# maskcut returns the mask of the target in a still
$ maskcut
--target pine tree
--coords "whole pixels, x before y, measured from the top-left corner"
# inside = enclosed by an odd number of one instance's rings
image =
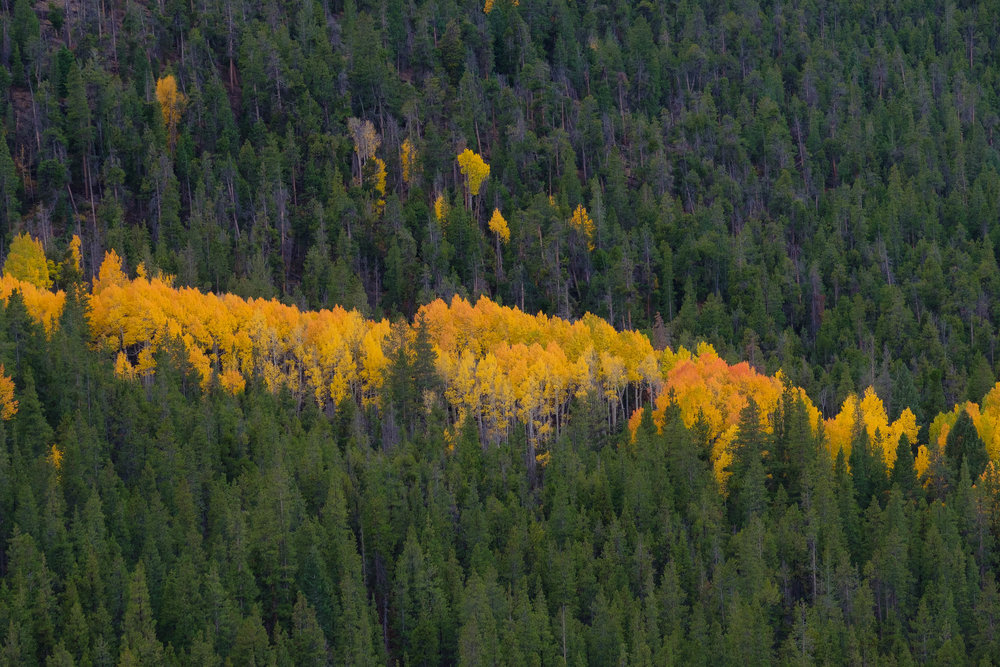
[[[900,436],[896,451],[895,461],[890,476],[889,485],[898,489],[902,493],[904,498],[915,500],[923,498],[923,490],[917,477],[911,444],[908,437],[904,434]]]
[[[855,412],[850,455],[848,461],[857,499],[861,509],[867,508],[873,497],[879,497],[884,490],[887,481],[886,476],[885,464],[880,448],[873,447],[858,402]]]
[[[4,135],[0,140],[0,230],[5,236],[9,237],[20,214],[20,185],[15,167],[6,138]]]
[[[291,644],[291,657],[295,665],[314,666],[320,667],[328,664],[327,647],[326,641],[318,622],[315,612],[300,590],[297,597],[292,616]]]
[[[763,513],[767,507],[768,499],[763,457],[766,448],[765,435],[761,427],[759,409],[752,397],[741,413],[737,436],[733,444],[732,462],[729,468],[731,475],[728,481],[730,521],[737,527],[745,525],[754,517]]]
[[[967,411],[962,410],[956,422],[949,432],[945,444],[944,453],[955,479],[963,463],[968,465],[971,477],[978,480],[989,460],[985,445],[980,437],[970,416]]]
[[[156,637],[156,622],[147,587],[145,569],[141,560],[133,572],[129,580],[125,609],[120,664],[162,664],[164,657],[163,646]]]

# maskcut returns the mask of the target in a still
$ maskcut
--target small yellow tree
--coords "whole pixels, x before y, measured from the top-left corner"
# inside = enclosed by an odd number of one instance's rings
[[[160,106],[168,136],[168,146],[172,153],[176,141],[178,124],[187,104],[188,97],[178,90],[176,78],[172,74],[168,74],[158,80],[156,86],[156,96]]]
[[[571,226],[579,232],[586,239],[588,250],[592,251],[595,247],[593,242],[594,228],[594,222],[582,204],[578,204],[571,217],[570,222]]]
[[[457,159],[461,173],[465,176],[467,181],[466,202],[467,208],[471,209],[472,197],[478,195],[483,183],[490,173],[490,166],[476,153],[466,148],[462,153],[457,156]]]
[[[505,244],[509,242],[510,238],[510,230],[507,222],[498,209],[495,208],[491,218],[488,223],[489,229],[496,235],[498,243],[500,240]]]
[[[375,199],[373,203],[373,211],[376,216],[381,215],[385,206],[386,180],[387,175],[384,161],[377,157],[374,157],[365,163],[365,183],[369,185],[373,190],[375,194]]]
[[[508,223],[496,207],[488,223],[488,228],[495,234],[496,246],[497,273],[498,277],[502,274],[502,255],[500,246],[501,241],[506,245],[509,241],[511,237]]]
[[[15,237],[12,242],[3,269],[6,275],[31,284],[43,289],[48,289],[52,287],[53,282],[50,276],[48,264],[40,241],[32,238],[25,232]]]
[[[400,158],[402,173],[402,178],[405,184],[409,185],[414,177],[416,168],[416,150],[410,139],[405,139],[402,144],[400,151]]]

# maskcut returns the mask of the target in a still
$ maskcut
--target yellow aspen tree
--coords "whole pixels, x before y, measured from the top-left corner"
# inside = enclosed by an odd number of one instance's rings
[[[11,243],[10,250],[3,266],[4,274],[42,289],[50,289],[52,285],[48,263],[40,241],[32,238],[27,233],[21,233],[15,237]]]
[[[593,241],[594,231],[595,226],[594,222],[582,204],[578,204],[571,217],[570,222],[571,226],[575,229],[586,239],[588,250],[591,251],[595,248]]]
[[[135,369],[128,360],[126,353],[123,351],[119,351],[116,358],[115,367],[115,374],[122,379],[131,380],[135,380]]]
[[[80,237],[74,234],[69,245],[70,259],[72,265],[78,272],[82,273],[82,255],[81,251],[82,243]]]
[[[502,261],[501,242],[505,244],[509,243],[510,237],[510,231],[507,222],[498,209],[495,208],[493,213],[488,223],[489,230],[494,233],[496,244],[495,251],[497,264],[496,273],[498,278],[502,276],[503,270]]]
[[[187,104],[188,98],[184,93],[178,90],[176,78],[171,73],[157,80],[156,88],[156,96],[161,108],[164,124],[167,131],[169,149],[172,153],[176,141],[178,124]]]
[[[404,184],[409,185],[414,177],[416,169],[416,158],[417,160],[416,150],[411,140],[407,138],[402,143],[400,150],[400,161],[402,173],[402,177]]]
[[[461,173],[466,177],[467,188],[466,193],[466,207],[471,210],[472,206],[472,197],[477,196],[481,189],[483,183],[490,173],[490,166],[476,153],[466,148],[462,153],[457,156],[457,159]]]
[[[443,235],[444,235],[447,223],[448,214],[450,209],[449,205],[443,194],[439,194],[434,202],[434,208],[435,216],[440,226]]]
[[[128,279],[125,275],[122,269],[122,260],[115,250],[113,249],[107,251],[92,289],[94,295],[98,294],[104,289],[111,286],[116,286],[123,287],[128,284]]]
[[[637,432],[642,420],[644,408],[640,406],[635,409],[628,420],[628,428],[630,435],[630,443],[635,444],[637,437]]]
[[[52,444],[49,449],[49,453],[46,457],[47,462],[58,472],[61,468],[61,466],[64,456],[64,452],[56,444]]]
[[[365,183],[370,187],[374,193],[374,198],[372,212],[377,216],[383,212],[385,205],[386,181],[387,175],[384,161],[377,157],[373,157],[366,162],[364,167],[365,177]]]
[[[490,230],[496,235],[498,242],[508,243],[510,239],[510,231],[507,222],[498,209],[494,209],[492,216],[488,224]]]

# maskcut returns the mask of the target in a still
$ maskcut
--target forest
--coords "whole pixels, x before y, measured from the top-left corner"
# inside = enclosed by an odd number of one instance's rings
[[[1000,311],[1000,156],[993,139],[1000,122],[1000,8],[990,3],[550,0],[241,0],[1,1],[0,17],[0,665],[996,664],[1000,659],[1000,389],[997,353]]]

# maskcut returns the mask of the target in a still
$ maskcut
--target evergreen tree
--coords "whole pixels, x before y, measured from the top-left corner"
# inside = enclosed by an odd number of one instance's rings
[[[955,424],[948,433],[944,449],[944,453],[950,468],[956,479],[959,471],[963,464],[968,465],[969,472],[973,479],[978,479],[984,470],[989,459],[983,442],[979,436],[974,424],[967,411],[962,410]]]
[[[732,462],[729,469],[731,473],[728,483],[729,497],[728,503],[730,520],[735,526],[742,526],[765,511],[768,501],[763,457],[766,447],[764,434],[760,422],[760,413],[756,403],[751,398],[746,408],[741,412],[738,433],[733,445]]]

